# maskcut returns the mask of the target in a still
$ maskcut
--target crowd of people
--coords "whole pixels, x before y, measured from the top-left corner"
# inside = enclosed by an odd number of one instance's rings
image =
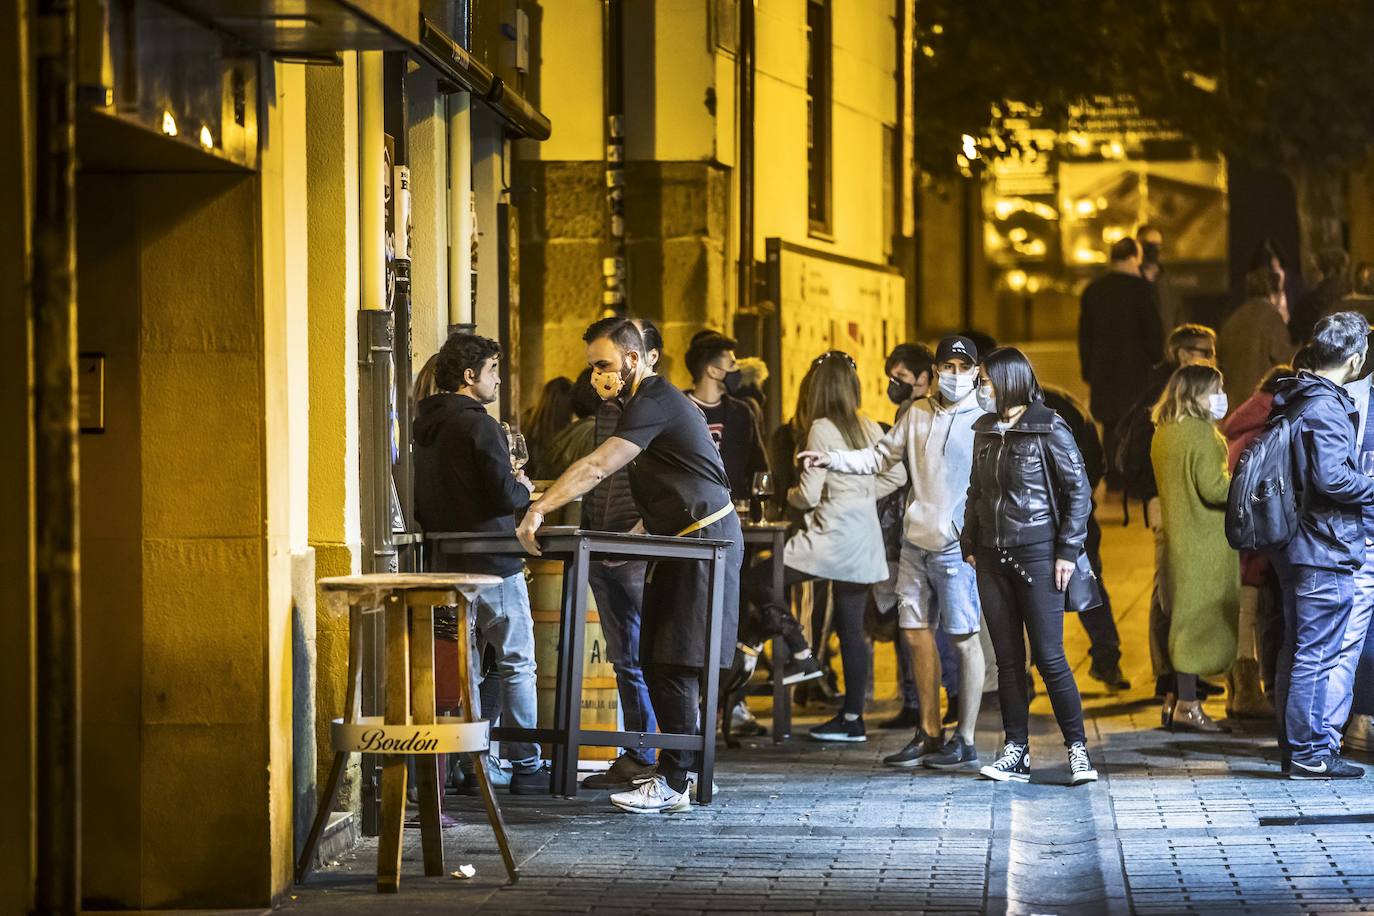
[[[1374,601],[1374,454],[1363,291],[1344,282],[1345,260],[1323,255],[1324,279],[1289,313],[1282,254],[1266,244],[1247,278],[1247,299],[1219,329],[1190,322],[1161,262],[1162,233],[1148,226],[1112,247],[1110,269],[1083,292],[1078,346],[1091,409],[1063,390],[1042,386],[1027,355],[972,331],[894,348],[884,368],[896,417],[889,428],[864,412],[860,367],[839,349],[818,354],[799,385],[794,415],[765,436],[767,367],[714,329],[694,335],[682,360],[693,383],[682,391],[657,372],[665,342],[651,321],[603,318],[585,332],[587,369],[575,379],[552,379],[521,425],[529,440],[529,475],[513,466],[502,427],[486,410],[499,390],[499,345],[478,335],[454,334],[422,372],[415,391],[416,514],[424,530],[512,531],[532,556],[544,521],[579,499],[583,528],[728,541],[722,655],[704,658],[707,573],[700,562],[592,562],[590,577],[627,731],[698,734],[700,673],[709,664],[731,669],[779,637],[783,681],[839,707],[810,737],[827,742],[865,742],[875,635],[893,640],[903,706],[883,727],[911,729],[911,741],[882,761],[893,768],[974,769],[988,780],[1028,781],[1033,664],[1062,733],[1072,785],[1095,780],[1080,696],[1064,647],[1065,614],[1076,616],[1092,644],[1090,676],[1115,691],[1129,688],[1102,567],[1095,498],[1099,485],[1122,502],[1127,523],[1136,504],[1156,541],[1148,646],[1165,729],[1226,732],[1203,708],[1205,698],[1225,692],[1228,718],[1275,716],[1283,770],[1298,779],[1364,775],[1341,756],[1341,729],[1352,712],[1374,714],[1374,652],[1364,653]],[[471,557],[454,567],[503,578],[473,600],[485,714],[519,728],[535,726],[535,675],[528,593],[519,560]],[[1226,512],[1237,467],[1278,415],[1290,423],[1298,534],[1274,549],[1237,551],[1228,537]],[[697,769],[692,751],[626,748],[609,768],[584,780],[625,812],[684,811]],[[770,480],[774,517],[789,521],[780,591],[767,556],[745,554],[739,513],[746,501],[760,498],[759,478]],[[547,791],[548,774],[536,744],[505,743],[512,793]],[[993,688],[1003,724],[1000,751],[983,766],[975,731],[985,694]],[[742,726],[754,724],[743,705],[720,711]],[[837,644],[842,679],[832,675],[831,637]],[[805,627],[793,609],[805,605],[813,611]],[[806,582],[810,601],[793,600]]]

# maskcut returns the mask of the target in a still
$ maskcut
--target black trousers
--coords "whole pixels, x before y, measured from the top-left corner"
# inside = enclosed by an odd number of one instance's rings
[[[1029,728],[1029,689],[1025,643],[1028,635],[1033,659],[1046,686],[1065,745],[1086,740],[1080,696],[1065,654],[1063,636],[1064,594],[1053,587],[1053,541],[1004,549],[979,547],[976,552],[977,582],[982,609],[996,654],[999,696],[1006,740],[1027,744]]]
[[[840,641],[845,693],[842,712],[862,716],[869,677],[870,659],[863,627],[865,603],[869,586],[865,584],[831,581],[831,590],[834,607],[833,623]],[[772,571],[765,563],[748,569],[742,579],[744,594],[747,600],[760,607],[768,605],[783,606],[785,595],[772,594]],[[784,593],[794,585],[818,578],[791,567],[784,567]]]
[[[1090,564],[1097,576],[1103,604],[1095,608],[1076,614],[1090,641],[1089,654],[1096,669],[1107,672],[1118,667],[1121,659],[1120,637],[1116,626],[1109,596],[1103,579],[1100,549],[1102,533],[1094,515],[1089,515],[1085,549]]]
[[[645,663],[644,673],[652,706],[661,732],[665,734],[695,735],[699,733],[700,721],[700,682],[702,671],[699,667],[652,663]],[[658,771],[676,791],[683,791],[686,783],[686,773],[698,770],[699,751],[664,749],[659,752]]]

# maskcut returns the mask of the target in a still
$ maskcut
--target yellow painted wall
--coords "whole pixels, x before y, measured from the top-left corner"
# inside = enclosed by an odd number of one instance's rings
[[[527,159],[566,160],[590,160],[603,158],[603,121],[601,0],[543,0],[538,3],[539,58],[531,64],[538,77],[537,104],[554,125],[551,137],[543,142],[521,141],[517,144],[519,157]]]
[[[30,114],[27,110],[28,72],[24,35],[29,3],[19,0],[0,11],[0,134],[9,140],[0,146],[0,430],[0,507],[0,580],[6,583],[5,607],[0,616],[7,634],[0,642],[0,716],[6,724],[5,752],[0,753],[0,785],[7,786],[7,797],[0,809],[0,913],[27,912],[31,908],[35,862],[33,653],[34,649],[33,435],[29,353],[31,344],[26,285],[31,247],[28,232],[30,215],[29,182],[32,164]]]

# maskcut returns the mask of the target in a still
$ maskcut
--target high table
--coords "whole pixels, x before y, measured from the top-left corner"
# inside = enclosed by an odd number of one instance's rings
[[[789,525],[785,522],[765,522],[756,523],[747,522],[742,525],[745,548],[769,548],[771,553],[772,593],[787,598],[784,582],[784,547]],[[773,743],[780,743],[790,737],[791,721],[791,694],[784,682],[786,664],[791,658],[790,652],[781,636],[775,636],[771,641],[773,712]],[[725,714],[727,723],[730,712],[727,708]]]
[[[580,746],[634,747],[700,751],[702,768],[697,781],[697,801],[702,804],[711,802],[715,744],[714,722],[719,680],[719,654],[724,593],[724,563],[728,540],[587,531],[565,526],[546,526],[537,535],[543,557],[564,562],[553,724],[552,729],[493,728],[490,735],[497,740],[544,742],[553,745],[553,793],[573,798],[578,792],[577,767]],[[581,702],[589,563],[593,556],[602,559],[639,560],[694,560],[708,563],[710,594],[708,605],[700,735],[689,735],[590,730],[581,728]],[[428,561],[432,568],[442,568],[450,559],[474,555],[527,556],[514,534],[462,532],[426,534]]]

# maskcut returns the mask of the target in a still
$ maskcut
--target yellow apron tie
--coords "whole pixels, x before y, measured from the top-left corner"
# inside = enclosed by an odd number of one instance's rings
[[[677,537],[682,537],[700,530],[722,519],[735,510],[733,504],[727,504],[726,506],[702,519],[694,522],[675,535]]]

